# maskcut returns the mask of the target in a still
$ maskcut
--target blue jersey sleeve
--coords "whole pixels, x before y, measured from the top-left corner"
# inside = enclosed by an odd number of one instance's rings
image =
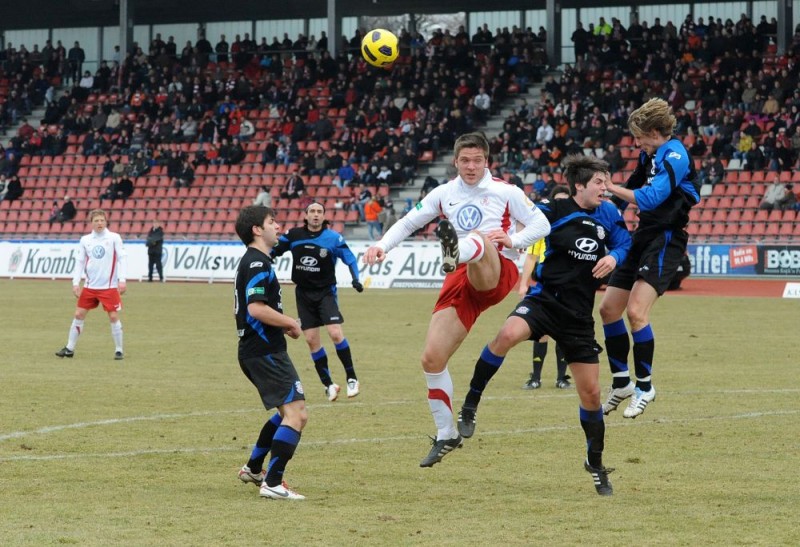
[[[690,170],[690,158],[684,147],[679,141],[673,139],[668,141],[657,150],[653,158],[653,170],[649,177],[649,183],[638,189],[634,190],[634,195],[638,206],[641,210],[647,211],[655,209],[665,201],[678,186],[683,187],[688,181]]]
[[[608,231],[607,246],[609,250],[608,254],[616,259],[617,265],[620,265],[627,257],[632,244],[632,240],[621,213],[611,202],[603,202],[596,213],[598,218]]]
[[[270,256],[275,257],[279,257],[285,252],[290,249],[290,241],[286,234],[284,234],[279,237],[278,243],[271,251]]]
[[[359,274],[357,260],[342,236],[334,231],[330,231],[337,237],[336,244],[334,251],[336,256],[342,260],[348,267],[351,273],[352,279],[357,281],[359,278]]]

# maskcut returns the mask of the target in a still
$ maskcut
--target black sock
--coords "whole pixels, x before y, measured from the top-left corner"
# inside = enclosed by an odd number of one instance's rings
[[[279,413],[275,413],[263,426],[257,441],[254,446],[247,464],[252,473],[258,473],[262,470],[264,460],[270,449],[275,433],[280,425],[282,419]]]
[[[533,341],[533,358],[532,362],[533,368],[533,380],[537,381],[541,381],[541,374],[545,357],[546,357],[548,349],[548,342]]]
[[[557,380],[566,380],[566,373],[568,364],[565,358],[561,347],[557,343],[556,348],[557,370]]]
[[[630,341],[624,320],[620,319],[617,321],[603,326],[606,348],[608,354],[608,358],[613,380],[612,388],[622,388],[626,386],[630,383],[630,378],[627,360],[630,349]]]
[[[584,431],[587,443],[587,460],[592,467],[598,468],[602,467],[602,454],[604,447],[604,438],[605,428],[602,408],[592,411],[579,407],[579,413],[581,425]]]
[[[324,386],[327,387],[333,383],[330,374],[327,355],[324,347],[322,347],[318,350],[310,355],[314,363],[315,368],[320,379]]]
[[[633,351],[636,380],[636,386],[643,391],[649,391],[651,388],[651,378],[652,362],[654,354],[654,337],[650,323],[640,330],[632,333],[634,342],[633,347]]]
[[[345,337],[340,343],[335,345],[337,354],[345,369],[347,379],[358,380],[354,369],[354,365],[352,359],[351,351],[347,340]]]
[[[271,457],[267,471],[267,475],[265,481],[268,486],[276,486],[281,484],[286,466],[293,456],[296,448],[300,441],[301,433],[288,426],[280,426],[274,436],[271,448]]]
[[[464,406],[477,408],[481,398],[482,394],[488,383],[503,363],[504,357],[494,355],[489,349],[487,345],[483,350],[479,359],[476,363],[470,384],[470,388],[465,399]]]

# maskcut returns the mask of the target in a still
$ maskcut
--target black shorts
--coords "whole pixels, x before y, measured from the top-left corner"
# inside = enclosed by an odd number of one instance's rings
[[[338,299],[333,289],[302,289],[297,287],[295,292],[298,315],[301,322],[301,329],[305,330],[331,324],[340,324],[344,322],[343,317],[338,307]]]
[[[581,363],[598,364],[602,349],[595,339],[594,326],[594,320],[589,310],[588,314],[580,314],[567,307],[548,293],[543,292],[533,297],[524,299],[520,302],[509,316],[516,316],[526,321],[532,333],[529,339],[535,341],[546,335],[550,336],[561,348],[568,363]]]
[[[264,405],[267,410],[300,400],[305,400],[303,386],[288,353],[283,351],[262,357],[240,358],[239,363],[243,372],[257,389]]]
[[[634,232],[632,240],[632,246],[626,260],[614,270],[608,282],[608,286],[630,291],[637,279],[642,279],[653,287],[660,297],[668,289],[679,268],[687,247],[688,236],[686,232],[682,230],[667,230]]]

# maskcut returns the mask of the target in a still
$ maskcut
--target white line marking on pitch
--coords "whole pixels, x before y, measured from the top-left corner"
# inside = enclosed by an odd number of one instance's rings
[[[259,411],[259,406],[249,409],[209,411],[200,411],[183,413],[158,414],[147,416],[135,416],[59,425],[47,426],[33,430],[12,432],[0,435],[0,442],[32,435],[38,435],[72,429],[80,429],[89,427],[146,421],[154,421],[229,414],[244,414]],[[755,393],[759,394],[792,393],[800,392],[800,389],[767,389],[761,390],[748,389],[734,390],[669,392],[671,395],[722,394],[734,394]],[[571,391],[567,393],[506,396],[486,396],[482,400],[536,400],[573,397]],[[375,403],[349,402],[346,406],[390,406],[410,404],[424,401],[420,400],[400,400]],[[323,409],[344,408],[344,405],[329,403],[307,404],[308,409]]]
[[[100,453],[40,455],[0,457],[0,462],[27,461],[46,461],[71,459],[133,457],[148,455],[167,454],[192,454],[222,452],[240,452],[247,449],[232,447],[214,447],[212,448],[184,448],[141,450],[122,452]],[[681,424],[702,422],[747,419],[776,416],[796,415],[800,414],[800,410],[753,412],[724,416],[715,416],[680,419],[657,419],[653,421],[644,421],[606,422],[606,427],[627,427],[651,425]],[[337,445],[407,441],[420,439],[420,435],[387,437],[338,439],[331,440],[307,441],[302,443],[303,448]],[[489,436],[515,435],[530,433],[541,433],[579,429],[574,425],[567,425],[480,432],[480,435]]]

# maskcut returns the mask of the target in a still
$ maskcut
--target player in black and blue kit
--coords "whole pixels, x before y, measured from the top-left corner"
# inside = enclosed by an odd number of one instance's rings
[[[278,412],[264,424],[247,464],[239,471],[239,478],[244,482],[260,485],[260,496],[275,499],[303,500],[303,496],[289,488],[283,479],[285,468],[295,451],[307,420],[303,386],[286,350],[285,333],[296,340],[301,333],[298,321],[283,314],[280,285],[273,269],[269,254],[278,241],[279,226],[275,221],[272,210],[262,206],[249,206],[241,211],[236,222],[236,232],[248,248],[241,260],[235,277],[234,310],[239,341],[238,358],[242,371],[257,389],[266,409],[277,408]],[[271,453],[268,469],[262,469],[267,453]]]
[[[329,370],[327,353],[321,343],[320,327],[324,325],[335,347],[337,355],[342,363],[346,374],[347,397],[352,398],[360,393],[360,385],[355,371],[350,347],[341,326],[344,320],[338,306],[336,279],[336,263],[339,258],[348,266],[352,277],[352,285],[359,293],[363,291],[363,286],[359,281],[357,261],[341,234],[328,228],[324,207],[315,201],[306,208],[306,217],[303,227],[293,228],[279,238],[278,244],[273,251],[273,256],[279,256],[288,251],[292,252],[293,262],[292,281],[296,284],[295,296],[303,333],[309,348],[313,362],[329,401],[335,401],[341,388],[333,381]]]
[[[687,247],[688,235],[685,229],[688,223],[690,209],[699,202],[699,186],[692,159],[683,144],[671,135],[677,122],[667,102],[661,99],[652,99],[630,114],[628,125],[641,150],[637,167],[624,187],[609,184],[608,189],[614,200],[624,208],[629,202],[639,207],[639,220],[628,261],[613,273],[600,306],[607,353],[613,380],[604,409],[605,415],[614,410],[627,398],[632,398],[623,413],[624,418],[634,418],[642,413],[656,395],[651,379],[654,351],[654,337],[649,318],[650,311],[658,298],[668,289],[680,266]],[[631,347],[630,339],[622,316],[626,309],[633,341],[633,357],[636,383],[631,382],[628,369],[628,357]]]
[[[546,335],[551,336],[562,349],[571,371],[580,400],[579,414],[587,445],[585,468],[592,475],[596,490],[601,495],[612,495],[612,487],[608,479],[609,468],[603,467],[602,458],[605,432],[599,382],[599,354],[602,350],[595,340],[593,312],[595,293],[605,277],[625,260],[632,242],[619,209],[603,198],[610,179],[607,163],[595,157],[572,155],[565,158],[562,164],[570,190],[570,198],[538,204],[552,227],[546,239],[545,259],[536,266],[534,277],[537,282],[509,316],[498,334],[484,349],[476,364],[468,392],[459,417],[459,434],[468,438],[474,434],[476,411],[482,395],[490,379],[499,369],[507,353],[516,345],[526,340],[537,340]]]

